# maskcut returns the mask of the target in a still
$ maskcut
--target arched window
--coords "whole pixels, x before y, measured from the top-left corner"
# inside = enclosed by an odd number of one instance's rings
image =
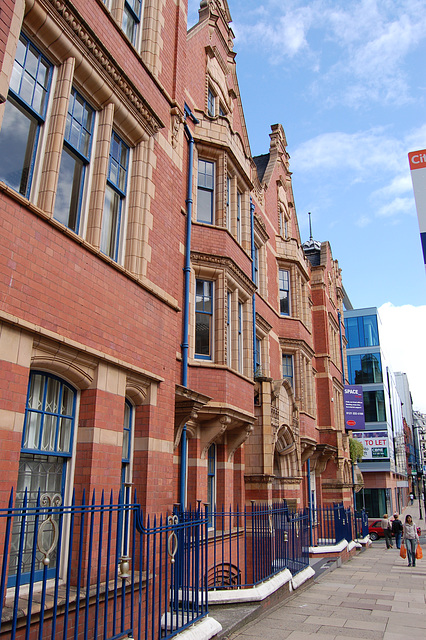
[[[129,401],[126,398],[125,404],[123,428],[122,460],[122,488],[124,489],[126,483],[131,483],[130,468],[132,445],[132,430],[133,408]]]
[[[16,498],[17,506],[22,505],[26,496],[28,506],[36,506],[39,492],[41,500],[46,499],[48,503],[57,495],[62,503],[66,480],[67,464],[72,455],[72,449],[76,404],[76,391],[67,383],[53,375],[35,371],[31,372],[28,390],[17,485]],[[31,516],[26,520],[26,533],[21,565],[22,581],[28,580],[31,567],[33,540]],[[15,521],[12,537],[12,544],[9,571],[9,584],[13,584],[18,565],[20,523]],[[53,553],[50,561],[49,572],[53,572],[56,565],[56,558]],[[40,578],[43,567],[42,562],[37,559],[36,574],[40,571]]]

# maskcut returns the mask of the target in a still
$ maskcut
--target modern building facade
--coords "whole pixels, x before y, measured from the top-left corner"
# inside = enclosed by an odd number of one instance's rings
[[[347,348],[348,376],[349,384],[362,386],[365,418],[365,431],[354,432],[353,436],[364,444],[364,456],[359,466],[363,474],[365,483],[364,487],[357,496],[357,502],[366,508],[371,517],[377,517],[386,512],[400,511],[406,503],[406,496],[408,488],[406,455],[401,401],[397,388],[394,375],[387,365],[380,342],[380,319],[376,307],[345,311],[346,337],[348,341]]]

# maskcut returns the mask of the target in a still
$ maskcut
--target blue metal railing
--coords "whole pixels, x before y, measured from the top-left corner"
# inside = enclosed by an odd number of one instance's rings
[[[210,589],[231,589],[237,587],[251,587],[287,568],[294,575],[309,565],[309,517],[308,510],[298,511],[290,511],[283,502],[270,505],[253,503],[242,510],[222,509],[213,511],[212,516],[213,525],[209,532],[209,563],[208,585]]]
[[[108,640],[131,636],[147,640],[170,638],[207,614],[207,544],[207,513],[199,508],[194,511],[144,519],[137,501],[130,502],[129,490],[115,503],[112,494],[106,503],[103,495],[98,503],[94,495],[88,504],[83,494],[82,504],[60,505],[60,496],[38,496],[35,505],[29,506],[28,497],[15,504],[12,491],[8,507],[0,510],[0,634],[2,638],[59,638],[63,640],[93,637]]]
[[[40,495],[30,502],[26,493],[16,502],[11,491],[8,508],[0,509],[0,635],[2,639],[57,638],[64,640],[93,638],[111,640],[130,636],[148,640],[167,640],[208,614],[208,590],[252,587],[287,568],[294,575],[309,565],[310,526],[315,545],[329,545],[367,535],[369,521],[365,512],[353,513],[341,504],[297,511],[290,510],[286,503],[256,504],[240,509],[215,509],[211,514],[199,504],[195,509],[177,510],[168,515],[144,518],[135,496],[132,502],[128,487],[115,503],[112,493],[107,501],[103,493],[98,503],[94,494],[88,503],[84,496],[80,504],[62,505],[60,495]]]

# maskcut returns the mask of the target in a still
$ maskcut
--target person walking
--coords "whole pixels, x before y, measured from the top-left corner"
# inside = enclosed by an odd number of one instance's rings
[[[407,551],[408,566],[416,566],[416,550],[419,538],[416,525],[413,520],[411,515],[407,515],[403,527],[403,538]]]
[[[392,526],[392,532],[395,537],[395,540],[396,546],[399,550],[401,546],[401,540],[403,529],[403,525],[401,521],[400,519],[399,521],[399,514],[395,513],[393,517]]]
[[[409,497],[410,499],[410,504],[413,505],[414,496],[413,493],[410,493]]]
[[[392,541],[392,531],[391,524],[388,518],[388,514],[386,513],[385,513],[382,518],[381,523],[381,527],[383,528],[385,540],[386,542],[386,549],[393,548]]]

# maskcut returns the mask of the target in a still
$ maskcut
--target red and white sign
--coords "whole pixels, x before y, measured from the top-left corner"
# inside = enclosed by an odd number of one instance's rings
[[[426,149],[423,150],[411,152],[408,154],[410,166],[410,169],[413,170],[421,168],[426,168]]]
[[[426,149],[410,152],[408,155],[410,167],[417,212],[420,231],[420,236],[424,259],[425,266],[426,268]]]

